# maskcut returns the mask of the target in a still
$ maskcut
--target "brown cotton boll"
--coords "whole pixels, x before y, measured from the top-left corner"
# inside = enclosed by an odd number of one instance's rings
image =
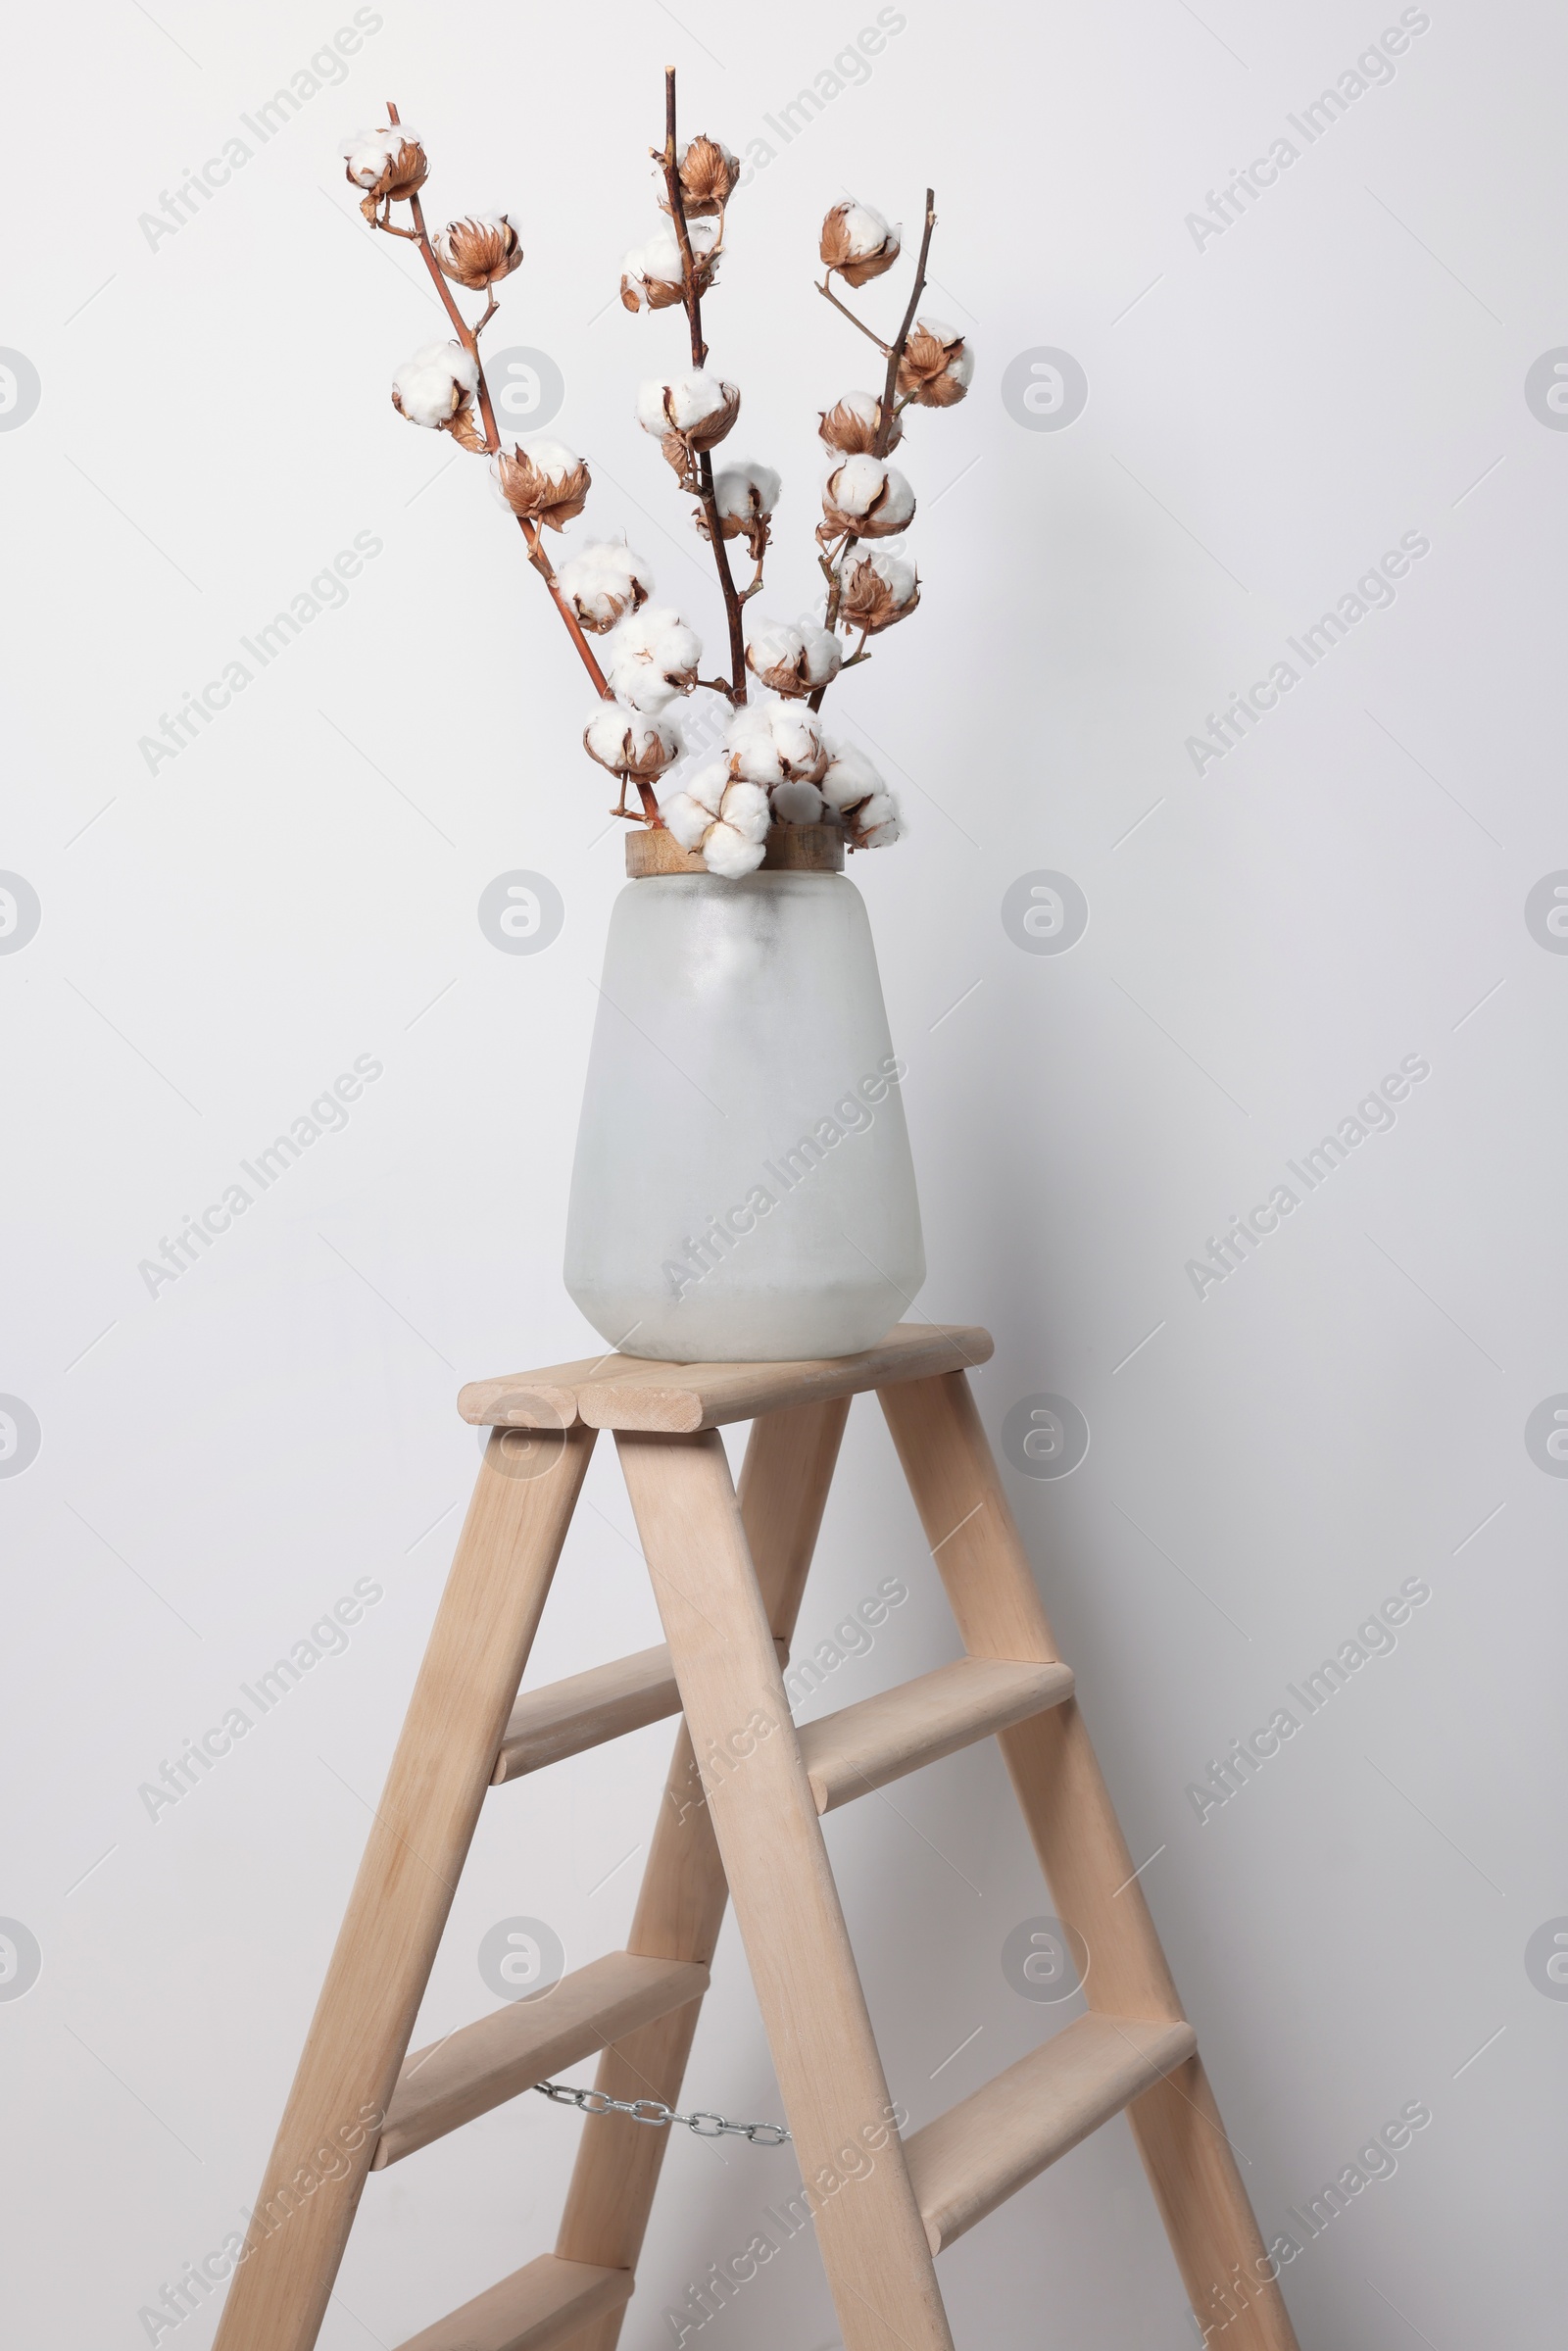
[[[770,515],[760,514],[742,516],[721,513],[719,525],[721,539],[743,538],[753,563],[761,563],[770,543]],[[698,535],[705,539],[710,538],[707,515],[700,505],[693,510],[692,519]]]
[[[495,478],[506,505],[521,519],[561,531],[564,524],[582,513],[592,484],[588,466],[558,444],[546,442],[529,454],[516,445],[511,455],[501,451],[495,462]]]
[[[723,396],[721,404],[709,415],[685,429],[682,436],[688,448],[695,453],[709,452],[728,436],[740,412],[741,397],[738,387],[727,383],[722,386]]]
[[[898,370],[898,391],[918,405],[941,409],[956,404],[964,397],[973,373],[973,352],[962,333],[942,325],[938,320],[917,318],[909,335]]]
[[[843,566],[840,587],[839,617],[843,625],[869,635],[880,633],[914,611],[920,600],[918,577],[906,559],[884,556],[854,558]]]
[[[729,433],[739,413],[742,399],[738,387],[699,368],[667,379],[651,378],[639,387],[636,415],[644,429],[666,444],[672,437],[691,453],[711,449]]]
[[[873,456],[844,457],[829,471],[822,492],[824,520],[816,535],[824,545],[839,537],[877,538],[899,534],[912,518],[915,509],[914,493],[903,473]]]
[[[428,160],[420,142],[393,124],[376,133],[364,133],[345,148],[346,173],[349,183],[368,192],[368,202],[404,201],[416,194],[428,175]],[[368,219],[374,216],[365,203],[361,204]]]
[[[690,219],[721,214],[740,177],[740,160],[720,142],[701,133],[687,144],[680,156],[678,173],[685,211]]]
[[[835,636],[827,629],[805,623],[794,625],[764,619],[755,624],[746,655],[747,667],[766,686],[786,699],[804,699],[832,681],[842,666],[843,654]]]
[[[623,273],[620,280],[620,300],[623,308],[632,313],[662,310],[679,305],[684,298],[681,283]]]
[[[487,452],[489,445],[471,397],[465,393],[453,416],[441,428],[450,432],[463,448],[472,453],[482,454]]]
[[[401,143],[397,154],[389,168],[388,182],[383,192],[394,201],[404,201],[416,194],[427,178],[429,168],[427,156],[418,141],[406,139]]]
[[[523,254],[515,227],[504,212],[485,216],[472,216],[450,222],[430,240],[444,275],[469,290],[482,291],[509,275],[521,264]]]
[[[844,396],[828,411],[819,413],[819,437],[829,447],[847,455],[873,454],[883,417],[882,404],[875,396],[863,393],[852,393]],[[903,437],[903,421],[895,413],[888,438],[886,453],[898,446]]]
[[[654,783],[679,757],[680,745],[672,726],[658,716],[631,710],[612,700],[606,700],[584,732],[583,743],[589,757],[617,776],[638,783]]]
[[[836,271],[857,288],[883,274],[898,259],[901,249],[901,232],[872,208],[848,201],[831,208],[823,220],[818,254],[830,272]]]

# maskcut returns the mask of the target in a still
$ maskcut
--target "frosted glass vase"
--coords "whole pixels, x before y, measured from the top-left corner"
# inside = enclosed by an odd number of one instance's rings
[[[875,1344],[902,1317],[923,1283],[925,1268],[917,1195],[900,1088],[905,1065],[894,1055],[867,915],[857,888],[837,872],[760,870],[736,882],[699,871],[663,872],[628,882],[612,908],[571,1183],[564,1278],[570,1295],[605,1341],[632,1354],[675,1361],[812,1358],[852,1353]]]

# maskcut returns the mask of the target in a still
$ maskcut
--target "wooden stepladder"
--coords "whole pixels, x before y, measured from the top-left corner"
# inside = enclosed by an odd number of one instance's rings
[[[602,2091],[676,2104],[726,1900],[732,1894],[805,2185],[846,2351],[954,2351],[933,2257],[1100,2125],[1126,2109],[1199,2324],[1223,2331],[1228,2351],[1298,2351],[1296,2338],[1028,1565],[963,1374],[993,1351],[983,1330],[904,1325],[865,1354],[812,1363],[677,1366],[613,1356],[466,1388],[459,1408],[494,1432],[218,2334],[216,2351],[313,2351],[367,2176],[599,2050]],[[1059,1918],[1090,1952],[1085,2014],[947,2114],[901,2139],[820,1829],[821,1813],[990,1735],[1000,1742]],[[628,1944],[409,2058],[408,2044],[486,1789],[664,1716],[684,1714]],[[957,1662],[796,1731],[782,1675],[852,1395],[877,1391],[967,1654]],[[668,2132],[608,2119],[584,2131],[556,2247],[409,2340],[403,2351],[615,2351]],[[668,1644],[515,1696],[599,1429],[613,1431]],[[754,1423],[737,1495],[717,1427],[742,1418]]]

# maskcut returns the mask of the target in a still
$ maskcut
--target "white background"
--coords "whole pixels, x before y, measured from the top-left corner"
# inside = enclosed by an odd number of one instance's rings
[[[778,151],[733,205],[713,361],[744,386],[738,451],[786,479],[768,609],[793,613],[813,589],[814,410],[866,380],[858,338],[811,292],[815,225],[847,189],[912,222],[928,175],[939,191],[934,305],[975,335],[970,397],[908,433],[923,611],[837,694],[841,718],[904,789],[907,843],[862,860],[922,1184],[930,1281],[920,1310],[986,1323],[998,1352],[978,1382],[996,1438],[1018,1397],[1064,1394],[1092,1430],[1087,1459],[1056,1483],[1005,1474],[1267,2237],[1409,2100],[1434,2117],[1288,2270],[1287,2291],[1306,2351],[1558,2339],[1548,2183],[1561,2176],[1567,2007],[1542,1996],[1524,1949],[1562,1913],[1561,1578],[1567,1489],[1526,1451],[1526,1415],[1568,1382],[1562,1331],[1564,962],[1527,931],[1524,900],[1567,862],[1560,718],[1567,445],[1527,407],[1524,378],[1565,340],[1561,122],[1567,30],[1547,7],[1434,1],[1391,83],[1369,90],[1250,213],[1200,250],[1187,224],[1398,12],[1326,5],[909,6],[880,58],[786,147],[764,124],[875,12],[808,0],[784,13],[388,6],[341,88],[324,90],[191,220],[151,247],[139,218],[347,22],[302,0],[245,11],[117,0],[14,25],[5,344],[37,368],[42,398],[1,438],[8,689],[0,850],[42,906],[39,934],[0,966],[8,1118],[0,1386],[36,1413],[42,1447],[2,1482],[9,1803],[0,1913],[24,1921],[44,1972],[0,2022],[12,2341],[122,2351],[149,2339],[139,2311],[238,2225],[258,2181],[447,1564],[477,1451],[452,1408],[461,1380],[572,1356],[592,1343],[558,1274],[596,969],[621,854],[578,747],[584,684],[479,467],[404,424],[386,402],[393,367],[440,330],[416,264],[370,238],[335,158],[389,92],[428,139],[435,220],[474,205],[513,205],[527,249],[495,346],[542,348],[562,368],[560,418],[597,476],[588,524],[627,530],[712,647],[711,576],[657,450],[630,420],[638,377],[676,364],[679,318],[631,318],[612,301],[620,254],[652,227],[662,66],[682,68],[684,123]],[[998,1956],[1008,1930],[1049,1907],[990,1748],[834,1820],[831,1840],[895,2090],[924,2121],[1034,2044]],[[942,2265],[957,2340],[1171,2351],[1197,2338],[1124,2124],[1118,2122],[963,2242]],[[322,2339],[332,2351],[394,2343],[549,2244],[580,2124],[525,2098],[371,2183]],[[480,1935],[523,1912],[553,1924],[574,1965],[617,1945],[630,1913],[667,1726],[512,1789],[487,1809],[419,2027],[427,2038],[489,2007]],[[808,1645],[890,1572],[914,1589],[821,1704],[887,1687],[955,1649],[890,1445],[869,1402],[857,1407],[801,1632]],[[625,2341],[674,2339],[662,2310],[795,2185],[789,2153],[671,2147]],[[659,1638],[607,1447],[529,1669],[531,1682]],[[1431,1585],[1394,1654],[1373,1660],[1236,1800],[1200,1824],[1185,1790],[1410,1576]],[[1240,1271],[1200,1300],[1184,1265],[1406,1054],[1431,1078]],[[384,1588],[343,1655],[324,1662],[190,1794],[150,1821],[137,1790],[361,1577]],[[343,1131],[155,1298],[137,1274],[358,1053],[384,1065]],[[1408,530],[1432,551],[1253,735],[1197,775],[1185,741]],[[137,750],[362,530],[385,543],[327,612],[175,760]],[[689,2078],[697,2103],[765,2117],[778,2098],[732,1925]],[[806,2239],[697,2338],[749,2351],[821,2351],[838,2340]],[[1020,952],[999,919],[1020,872],[1061,869],[1091,907],[1087,934],[1060,956]],[[560,940],[536,956],[504,955],[474,908],[498,873],[548,874],[565,904]],[[1001,397],[1005,365],[1041,345],[1087,370],[1087,411],[1066,430],[1020,427]],[[159,2337],[200,2351],[212,2309]],[[895,317],[902,277],[867,290],[866,312]]]

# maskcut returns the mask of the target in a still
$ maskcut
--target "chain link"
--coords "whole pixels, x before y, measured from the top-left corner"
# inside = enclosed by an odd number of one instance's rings
[[[556,2103],[568,2104],[589,2115],[619,2113],[642,2125],[662,2129],[677,2123],[705,2139],[737,2134],[757,2146],[773,2147],[789,2142],[791,2134],[782,2125],[760,2122],[746,2124],[728,2121],[718,2115],[698,2111],[686,2116],[660,2101],[644,2097],[630,2102],[616,2101],[601,2090],[542,2081],[531,2087]]]

